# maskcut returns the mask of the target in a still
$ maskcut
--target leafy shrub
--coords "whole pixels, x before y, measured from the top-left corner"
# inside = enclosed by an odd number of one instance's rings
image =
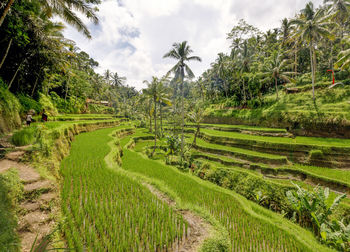
[[[12,137],[11,140],[12,143],[17,146],[22,146],[26,145],[33,144],[36,138],[36,133],[37,129],[35,126],[31,126],[15,132]]]
[[[23,186],[19,178],[17,170],[11,169],[4,173],[0,174],[0,230],[0,246],[3,251],[19,251],[19,244],[20,244],[18,235],[16,231],[17,223],[16,213],[15,211],[19,201],[23,198]]]
[[[19,113],[21,109],[21,105],[16,97],[9,91],[5,87],[0,77],[0,133],[8,132],[14,130],[12,129],[18,128],[21,124]]]
[[[173,155],[178,153],[180,149],[181,144],[180,137],[176,135],[172,135],[170,136],[166,136],[166,140],[168,152],[167,155]]]
[[[297,189],[296,191],[288,191],[286,194],[289,201],[295,212],[293,216],[294,221],[298,222],[301,226],[308,227],[312,227],[315,234],[325,243],[343,251],[349,251],[350,247],[349,239],[350,235],[350,225],[346,226],[341,222],[333,222],[329,219],[331,215],[340,203],[346,196],[346,194],[340,195],[330,202],[329,197],[329,188],[315,187],[313,191],[310,192],[295,185]]]
[[[49,96],[43,95],[45,94],[40,93],[39,97],[39,103],[44,110],[45,108],[46,113],[50,116],[54,116],[58,114],[57,108],[54,105],[51,100]]]
[[[42,106],[41,104],[30,97],[23,94],[20,94],[18,97],[18,99],[20,103],[22,106],[22,112],[24,112],[24,113],[30,110],[31,109],[33,109],[37,112],[35,113],[40,113],[42,110]]]
[[[322,159],[324,158],[324,154],[323,154],[322,150],[311,150],[309,153],[309,159],[312,160]]]

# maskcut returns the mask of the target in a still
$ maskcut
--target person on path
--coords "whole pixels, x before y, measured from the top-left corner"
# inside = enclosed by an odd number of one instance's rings
[[[31,114],[29,112],[26,117],[26,122],[27,126],[31,126],[30,125],[33,119]]]
[[[42,112],[42,121],[45,122],[48,120],[48,117],[46,113],[45,114],[45,109],[43,109]]]

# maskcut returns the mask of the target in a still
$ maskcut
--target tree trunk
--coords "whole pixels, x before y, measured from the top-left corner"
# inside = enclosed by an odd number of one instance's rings
[[[37,76],[35,81],[34,86],[31,93],[31,97],[33,97],[35,89],[36,89],[37,84],[38,80],[38,76]]]
[[[15,79],[18,73],[24,62],[24,59],[18,67],[14,75],[9,84],[7,89],[10,90],[11,86],[12,86],[13,82]]]
[[[9,0],[6,6],[5,7],[5,8],[0,18],[0,27],[1,27],[4,20],[6,16],[14,2],[14,0]]]
[[[295,42],[295,46],[294,59],[294,73],[295,71],[294,79],[296,77],[297,73],[297,56],[298,50],[297,45]]]
[[[334,52],[333,47],[333,42],[330,42],[331,51],[330,54],[330,68],[334,73],[333,58],[333,50]]]
[[[196,132],[194,136],[194,140],[193,141],[192,146],[196,145],[196,139],[199,134],[200,130],[200,124],[197,124],[197,128]]]
[[[12,43],[13,39],[11,38],[8,45],[4,55],[0,64],[0,69],[1,69],[4,62],[7,56]]]
[[[152,157],[154,154],[156,149],[157,143],[157,119],[156,121],[157,115],[157,111],[156,96],[154,96],[154,124],[155,122],[154,127],[155,128],[154,135],[154,148],[152,153]]]
[[[160,109],[159,107],[160,113],[160,123],[161,137],[163,137],[163,131],[162,116],[162,105],[160,102]]]
[[[181,112],[182,116],[181,139],[181,163],[182,163],[184,155],[184,66],[181,66]]]
[[[275,82],[276,96],[276,100],[278,100],[278,84],[277,86],[278,82],[277,84],[277,79],[275,76]]]
[[[151,111],[152,107],[151,109],[152,102],[150,98],[149,103],[149,113],[150,127],[150,132],[152,132],[152,122]]]
[[[67,83],[66,84],[65,97],[65,104],[66,102],[66,101],[68,93],[69,84],[70,76],[68,75]]]
[[[245,86],[245,82],[243,78],[243,83],[242,81],[243,87],[244,101],[244,106],[246,103],[246,95]]]
[[[310,49],[309,47],[310,53],[310,61],[311,65],[312,81],[312,88],[313,100],[315,100],[315,92],[314,88],[315,82],[315,71],[313,63],[314,64],[313,56],[314,58],[313,49],[313,44],[311,40],[310,45]]]

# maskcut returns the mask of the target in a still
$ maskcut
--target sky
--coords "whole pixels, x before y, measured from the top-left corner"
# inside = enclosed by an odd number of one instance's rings
[[[83,18],[92,34],[92,39],[87,39],[73,28],[68,26],[64,33],[66,37],[75,41],[77,46],[99,62],[98,72],[102,74],[106,69],[116,72],[121,76],[127,77],[127,84],[139,90],[145,87],[144,80],[150,80],[152,76],[162,77],[177,62],[173,59],[164,59],[163,55],[169,51],[174,43],[187,40],[193,51],[193,55],[202,57],[202,62],[190,62],[189,65],[197,77],[207,70],[220,52],[228,53],[230,42],[226,38],[229,31],[242,19],[264,31],[280,26],[282,19],[286,17],[291,18],[304,7],[309,0],[246,0],[242,1],[234,0],[103,0],[98,7],[99,24],[95,25]],[[315,6],[321,4],[322,0],[312,0]]]

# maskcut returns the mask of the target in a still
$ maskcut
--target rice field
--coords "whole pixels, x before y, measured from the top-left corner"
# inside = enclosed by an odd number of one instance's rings
[[[63,180],[61,193],[62,201],[62,210],[65,221],[62,231],[67,242],[68,248],[78,251],[168,251],[186,237],[188,225],[183,219],[181,215],[177,214],[172,208],[158,199],[147,189],[132,179],[108,167],[103,158],[109,153],[110,149],[107,144],[112,138],[108,136],[116,129],[113,129],[105,129],[79,135],[73,143],[70,154],[61,164],[61,169]]]
[[[159,162],[145,158],[137,153],[128,149],[124,149],[123,164],[122,166],[125,170],[138,173],[165,184],[176,196],[180,198],[182,203],[186,205],[191,205],[203,209],[221,223],[229,233],[230,247],[230,251],[313,251],[313,246],[321,248],[325,251],[328,249],[317,244],[312,234],[274,214],[256,205],[252,206],[250,202],[232,192],[228,191],[204,181],[200,181],[193,177],[179,172],[174,168],[164,165]],[[122,144],[128,143],[128,137],[121,141]],[[304,243],[306,239],[308,242]]]

